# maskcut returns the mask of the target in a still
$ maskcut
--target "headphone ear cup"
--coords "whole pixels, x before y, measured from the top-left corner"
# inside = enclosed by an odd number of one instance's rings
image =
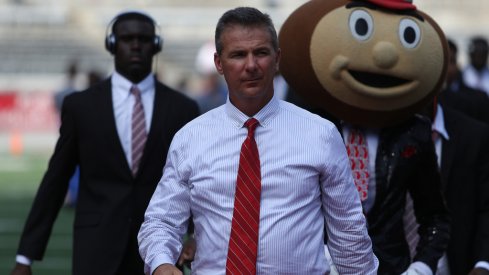
[[[105,46],[107,50],[108,51],[112,54],[116,53],[115,52],[115,49],[116,39],[114,34],[111,34],[107,36],[105,42]]]
[[[155,54],[161,51],[162,49],[163,43],[162,39],[159,35],[155,35],[154,40]]]

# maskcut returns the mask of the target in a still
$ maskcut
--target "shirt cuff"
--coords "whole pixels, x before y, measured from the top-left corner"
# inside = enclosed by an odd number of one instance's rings
[[[489,262],[483,261],[478,261],[475,266],[475,268],[481,268],[485,269],[489,271]]]
[[[147,273],[149,271],[151,272],[148,274],[153,274],[157,267],[164,264],[170,264],[174,265],[171,260],[170,258],[163,254],[158,254],[160,255],[157,255],[145,269],[145,273]]]
[[[16,255],[16,262],[24,265],[31,266],[32,264],[32,260],[26,257],[27,256],[20,255]]]
[[[422,262],[418,261],[414,262],[409,266],[409,269],[413,269],[420,274],[425,275],[433,275],[433,273],[430,267],[426,264]]]

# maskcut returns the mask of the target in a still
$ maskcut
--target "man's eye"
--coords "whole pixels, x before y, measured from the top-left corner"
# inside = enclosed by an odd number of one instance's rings
[[[149,36],[120,36],[118,37],[119,41],[126,42],[136,41],[136,40],[143,43],[148,43],[152,41],[153,37]]]
[[[119,40],[123,42],[127,42],[131,41],[131,37],[125,36],[122,36],[118,37]]]
[[[151,42],[153,37],[147,36],[143,36],[139,37],[139,39],[140,41],[145,43],[150,42]]]
[[[233,53],[232,55],[231,53],[231,58],[240,58],[244,56],[244,54],[242,53]]]

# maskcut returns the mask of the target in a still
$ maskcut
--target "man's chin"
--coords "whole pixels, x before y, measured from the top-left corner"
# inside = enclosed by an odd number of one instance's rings
[[[146,69],[141,67],[130,67],[128,71],[127,71],[129,75],[131,81],[132,81],[136,83],[142,81],[147,75],[151,73],[151,70]]]

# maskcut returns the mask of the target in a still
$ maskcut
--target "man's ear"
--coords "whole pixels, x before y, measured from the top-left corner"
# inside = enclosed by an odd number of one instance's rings
[[[217,70],[219,74],[223,75],[222,64],[221,65],[221,60],[219,56],[216,51],[216,53],[214,53],[214,62],[216,69]]]
[[[281,50],[280,47],[277,51],[275,65],[277,73],[279,70],[279,66],[281,55]]]

